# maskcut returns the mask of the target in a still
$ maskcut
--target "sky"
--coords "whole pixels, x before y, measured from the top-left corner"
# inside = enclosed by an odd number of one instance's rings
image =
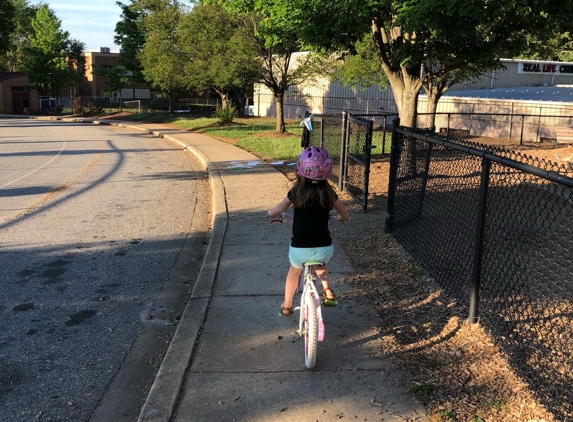
[[[115,26],[120,19],[121,9],[116,4],[116,0],[46,0],[45,2],[55,13],[57,17],[61,22],[61,29],[68,32],[70,39],[75,39],[83,42],[86,46],[86,50],[97,49],[100,47],[108,47],[113,51],[118,51],[120,47],[114,44]],[[130,4],[129,0],[120,1],[125,4]],[[40,2],[29,2],[32,4]]]

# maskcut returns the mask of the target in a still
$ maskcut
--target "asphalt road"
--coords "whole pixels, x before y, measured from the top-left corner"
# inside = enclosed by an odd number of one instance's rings
[[[91,124],[54,122],[22,119],[0,119],[0,422],[41,421],[136,420],[183,308],[202,258],[207,230],[208,187],[204,170],[179,145],[135,131]]]

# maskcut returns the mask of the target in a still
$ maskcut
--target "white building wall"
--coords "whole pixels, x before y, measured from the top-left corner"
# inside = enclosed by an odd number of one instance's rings
[[[298,119],[305,115],[305,112],[321,114],[338,114],[344,111],[356,113],[398,112],[390,87],[384,90],[377,86],[365,89],[344,87],[339,82],[331,82],[324,77],[310,83],[291,87],[285,95],[284,102],[284,116],[288,119]],[[564,84],[573,86],[573,63],[538,61],[530,61],[501,59],[505,68],[484,73],[481,78],[452,86],[448,92],[506,87],[535,86]],[[510,113],[512,108],[521,114],[538,114],[540,105],[526,105],[519,101],[482,100],[478,98],[458,99],[454,97],[443,97],[438,103],[438,112],[499,113]],[[257,85],[255,89],[253,111],[256,116],[276,116],[276,105],[271,91],[263,85]],[[426,111],[426,97],[421,95],[417,110],[422,113]],[[563,108],[558,105],[544,103],[540,106],[558,110]]]

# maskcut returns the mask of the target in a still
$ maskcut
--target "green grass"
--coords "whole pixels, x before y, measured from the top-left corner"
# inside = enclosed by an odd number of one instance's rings
[[[236,143],[237,146],[262,158],[266,158],[276,160],[282,160],[286,162],[294,162],[300,153],[301,152],[300,141],[300,137],[292,137],[274,138],[261,137],[251,138],[246,138],[241,140]]]
[[[425,270],[420,266],[418,261],[414,259],[410,259],[408,262],[409,269],[408,270],[409,274],[413,277],[415,277],[420,276],[425,274]]]
[[[295,161],[301,150],[300,143],[302,128],[298,121],[285,121],[287,133],[280,135],[275,132],[276,124],[276,118],[236,118],[232,124],[220,125],[216,117],[198,117],[194,118],[175,116],[167,112],[158,113],[141,113],[131,114],[128,119],[134,121],[148,123],[169,123],[182,130],[199,131],[213,137],[229,142],[264,159],[274,160],[282,160],[288,163]]]
[[[260,157],[275,160],[294,161],[300,152],[300,137],[302,133],[302,129],[297,122],[285,122],[288,134],[282,135],[274,133],[276,122],[274,118],[241,118],[235,119],[234,123],[222,126],[218,125],[216,118],[198,118],[196,119],[179,119],[173,122],[176,127],[187,130],[198,130],[213,137],[232,142],[237,146]]]
[[[448,420],[455,421],[457,420],[457,416],[455,410],[443,410],[439,413],[443,414],[441,415]]]
[[[503,400],[488,400],[487,403],[487,405],[497,410],[498,411],[505,411],[509,410],[506,405],[505,401]]]

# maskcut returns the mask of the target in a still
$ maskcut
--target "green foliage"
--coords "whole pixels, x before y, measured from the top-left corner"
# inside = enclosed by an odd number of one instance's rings
[[[457,419],[457,415],[455,411],[456,410],[443,410],[440,412],[443,417],[447,419],[446,420],[456,421]]]
[[[232,17],[225,9],[217,5],[204,4],[195,6],[190,13],[183,15],[177,31],[177,35],[181,44],[181,51],[186,59],[185,72],[185,77],[189,85],[201,89],[214,89],[221,97],[223,108],[227,106],[228,97],[234,90],[244,97],[252,88],[254,82],[260,79],[260,65],[252,38],[246,30],[244,22],[239,18]],[[209,25],[204,24],[209,21]]]
[[[127,73],[126,69],[121,66],[115,66],[111,68],[95,68],[93,72],[95,74],[104,77],[109,88],[111,92],[120,92],[121,95],[121,90],[130,84],[131,80]]]
[[[221,4],[233,17],[241,20],[248,33],[248,37],[254,45],[260,73],[259,82],[263,84],[273,93],[277,105],[276,131],[283,134],[286,130],[284,120],[283,103],[285,92],[292,86],[308,80],[318,73],[320,68],[313,59],[313,55],[295,55],[295,53],[306,50],[307,45],[303,42],[299,35],[300,11],[291,0],[231,0],[227,1],[213,0],[206,0],[201,3],[212,4]]]
[[[125,4],[118,1],[115,3],[121,8],[122,12],[120,16],[121,20],[116,23],[114,40],[116,44],[121,47],[122,52],[118,60],[118,65],[123,67],[132,73],[131,79],[135,82],[146,82],[142,72],[143,68],[138,56],[142,49],[146,41],[146,32],[143,23],[146,15],[145,11],[138,7],[137,2],[132,2],[132,4]]]
[[[414,259],[410,259],[408,262],[408,270],[409,274],[413,277],[424,275],[426,273],[424,269],[420,267],[419,263],[418,261]]]
[[[415,384],[411,391],[425,406],[430,403],[432,396],[435,390],[435,386],[430,384],[415,383]]]
[[[14,9],[13,22],[4,24],[0,22],[0,33],[3,29],[7,30],[12,27],[13,29],[8,38],[0,43],[5,49],[3,53],[0,53],[0,71],[7,71],[12,72],[21,71],[23,66],[22,60],[24,51],[30,44],[29,37],[33,30],[31,24],[32,19],[35,17],[40,5],[29,5],[27,0],[13,0]],[[0,21],[4,18],[8,18],[9,14],[3,16],[4,12],[0,13]],[[0,10],[4,9],[0,7]]]
[[[388,82],[387,77],[381,69],[377,51],[373,43],[370,34],[365,34],[361,40],[357,41],[353,48],[353,53],[345,55],[337,67],[332,79],[339,81],[344,85],[354,88],[359,87],[363,90],[369,87],[378,85],[382,89],[386,89]]]
[[[15,28],[15,23],[14,18],[16,14],[16,9],[12,1],[13,0],[0,0],[0,54],[4,54],[9,48],[9,43],[10,37],[13,32]]]
[[[78,41],[69,39],[69,33],[60,29],[61,22],[46,5],[42,3],[31,23],[34,32],[30,35],[30,46],[26,48],[24,56],[24,69],[30,82],[34,84],[31,88],[37,90],[40,95],[52,95],[58,98],[68,87],[77,85],[85,74],[85,60],[82,54],[84,44]]]
[[[497,410],[498,411],[507,411],[508,409],[506,405],[505,401],[501,400],[488,400],[487,403],[487,405]]]
[[[238,117],[238,113],[236,107],[229,105],[225,107],[216,107],[214,114],[214,116],[221,124],[225,124],[232,123],[234,119]]]
[[[176,93],[186,88],[191,88],[189,82],[185,78],[185,60],[182,51],[183,45],[179,38],[177,30],[182,15],[184,11],[181,5],[175,1],[161,0],[151,4],[150,8],[145,10],[142,24],[147,35],[146,41],[141,51],[137,56],[141,62],[145,79],[168,95],[170,100],[170,111],[172,111],[173,99]]]
[[[560,13],[559,6],[569,12],[573,7],[570,2],[565,6],[554,0],[530,0],[519,2],[504,0],[495,3],[495,7],[484,7],[484,3],[478,0],[456,1],[445,0],[441,1],[414,0],[403,2],[388,0],[333,2],[329,0],[292,0],[291,8],[297,9],[298,33],[305,42],[325,49],[353,49],[356,41],[363,39],[366,32],[371,34],[380,64],[390,83],[399,109],[402,124],[413,125],[418,95],[423,85],[429,97],[429,102],[437,102],[442,94],[453,84],[500,66],[499,58],[512,57],[524,48],[526,33],[543,33],[551,24],[554,17]],[[557,18],[557,22],[565,22],[563,18]]]
[[[573,35],[570,31],[562,32],[558,30],[551,31],[551,36],[547,36],[545,33],[543,37],[531,35],[531,34],[527,36],[527,49],[515,58],[541,60],[559,60],[569,62],[573,61]]]

